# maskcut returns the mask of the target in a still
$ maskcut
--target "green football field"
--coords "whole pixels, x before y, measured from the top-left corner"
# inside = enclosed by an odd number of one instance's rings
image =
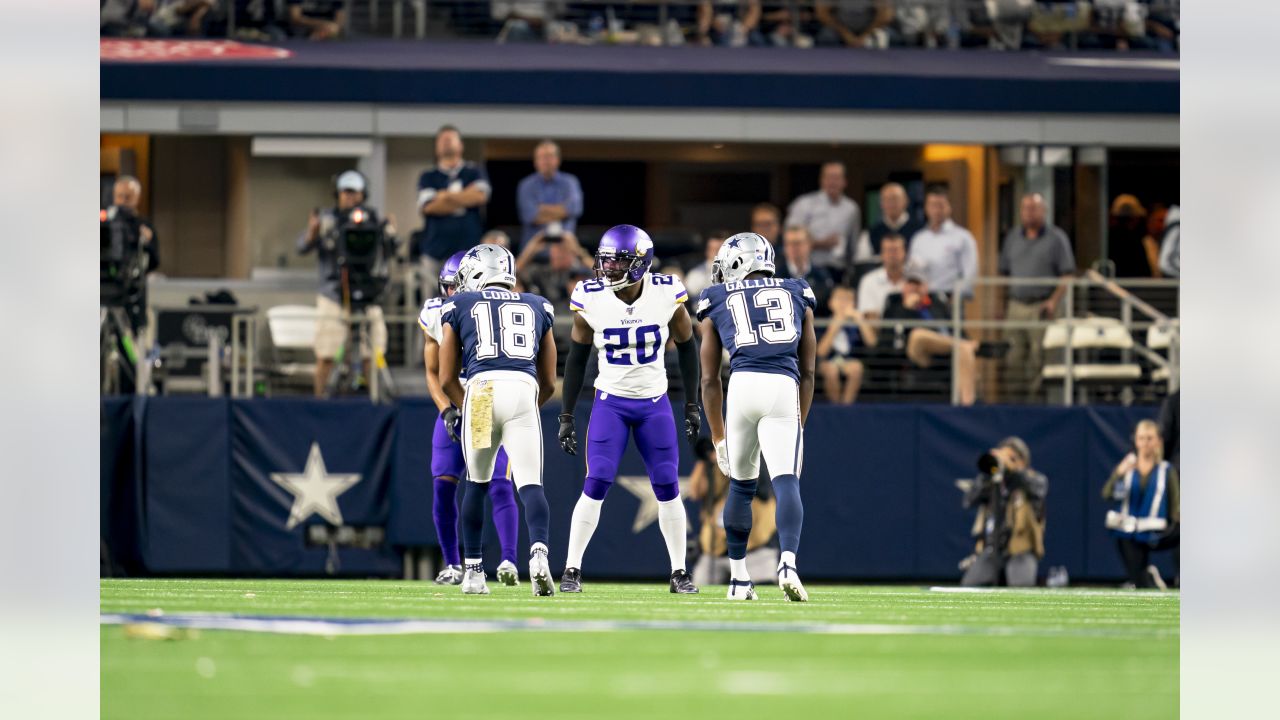
[[[761,587],[757,603],[727,602],[723,587],[708,587],[698,596],[672,596],[663,585],[587,585],[585,594],[533,598],[527,581],[512,589],[491,582],[491,597],[462,596],[458,588],[397,581],[160,580],[102,580],[101,703],[103,718],[321,719],[326,718],[713,718],[747,716],[801,718],[1171,718],[1178,716],[1179,595],[1170,593],[1088,590],[1008,590],[973,592],[900,586],[812,586],[809,604],[786,603],[775,585]]]

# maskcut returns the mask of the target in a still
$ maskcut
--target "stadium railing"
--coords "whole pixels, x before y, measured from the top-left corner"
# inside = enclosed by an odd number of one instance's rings
[[[976,340],[999,343],[1012,331],[1025,330],[1044,337],[1041,368],[1012,367],[1003,359],[978,360],[978,398],[985,403],[1090,404],[1153,404],[1179,387],[1180,322],[1177,316],[1179,285],[1176,280],[1110,279],[1092,270],[1066,284],[1058,318],[1031,321],[1002,318],[1005,296],[1011,286],[1058,286],[1058,278],[1024,279],[981,277],[976,280],[972,299],[955,304],[949,319],[881,321],[877,346],[856,355],[864,364],[865,376],[858,402],[914,402],[959,404],[958,348],[926,369],[915,367],[905,356],[906,337],[913,328],[925,327]],[[235,314],[229,340],[208,352],[225,354],[225,367],[210,371],[209,391],[217,392],[216,379],[225,372],[232,397],[249,397],[278,390],[264,384],[273,370],[266,310]],[[421,364],[421,337],[415,309],[387,307],[385,316],[390,338],[386,361],[412,382],[413,394],[424,394]],[[562,364],[572,320],[564,313],[556,318],[555,334]],[[820,338],[831,320],[819,317],[814,326]],[[825,402],[824,389],[819,377],[815,400]],[[366,318],[356,315],[352,321],[365,324],[364,336],[369,338]]]

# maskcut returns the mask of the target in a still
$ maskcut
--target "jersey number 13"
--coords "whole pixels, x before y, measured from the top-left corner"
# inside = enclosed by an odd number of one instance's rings
[[[731,314],[735,328],[734,340],[737,347],[755,345],[761,340],[769,344],[790,344],[798,339],[792,294],[781,288],[764,288],[755,291],[749,303],[745,290],[728,294],[726,302]],[[752,306],[760,312],[751,313]]]

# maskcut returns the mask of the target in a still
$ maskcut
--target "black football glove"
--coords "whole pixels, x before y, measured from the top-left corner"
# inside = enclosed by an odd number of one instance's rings
[[[457,407],[451,406],[443,412],[442,418],[445,428],[451,440],[456,443],[460,443],[460,430],[462,413]]]
[[[685,403],[685,433],[690,443],[696,448],[696,444],[698,439],[701,423],[701,417],[699,406],[695,403]]]
[[[574,415],[571,413],[563,413],[559,415],[560,423],[558,433],[558,437],[562,450],[568,454],[572,455],[576,455],[577,449],[577,442]]]

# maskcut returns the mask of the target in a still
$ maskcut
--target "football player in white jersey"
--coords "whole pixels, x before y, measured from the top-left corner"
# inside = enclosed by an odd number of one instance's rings
[[[741,233],[726,239],[712,264],[712,285],[702,292],[695,315],[702,323],[703,399],[720,466],[731,481],[722,516],[732,576],[727,598],[737,600],[756,600],[755,589],[747,571],[745,556],[752,523],[751,501],[757,487],[762,453],[767,464],[776,498],[776,521],[781,554],[777,580],[787,600],[804,601],[809,598],[796,572],[796,555],[804,516],[798,484],[803,458],[803,426],[812,401],[815,375],[816,339],[813,324],[814,292],[803,279],[774,279],[774,251],[768,240],[756,233]],[[723,349],[730,353],[730,376],[725,417],[720,416],[724,394],[720,379]]]
[[[582,592],[581,571],[584,552],[596,527],[604,498],[614,480],[629,437],[633,437],[644,461],[659,507],[658,522],[671,560],[670,592],[685,594],[699,592],[685,568],[686,514],[679,492],[678,475],[679,449],[672,409],[666,395],[668,387],[664,358],[668,336],[675,340],[687,402],[684,407],[684,430],[691,443],[696,441],[701,422],[698,403],[698,357],[690,317],[684,305],[688,295],[678,278],[649,272],[654,256],[653,242],[642,229],[629,225],[618,225],[605,232],[596,254],[596,279],[579,282],[570,298],[574,320],[563,385],[563,408],[558,435],[563,451],[575,455],[578,449],[574,415],[592,342],[598,350],[599,370],[587,433],[587,472],[583,490],[572,515],[566,567],[560,586],[561,592]]]
[[[424,362],[429,393],[439,410],[432,439],[431,474],[433,481],[433,519],[445,566],[435,580],[436,584],[459,585],[464,578],[459,545],[457,493],[460,480],[465,478],[465,463],[461,445],[447,433],[447,423],[456,421],[457,409],[453,407],[444,392],[439,377],[439,345],[442,339],[441,310],[445,300],[455,293],[457,268],[467,251],[460,251],[445,261],[439,276],[440,295],[425,302],[419,317],[419,324],[425,335]],[[502,561],[497,570],[497,578],[506,585],[518,584],[517,554],[519,514],[506,453],[499,450],[489,494],[494,522],[500,542]]]

